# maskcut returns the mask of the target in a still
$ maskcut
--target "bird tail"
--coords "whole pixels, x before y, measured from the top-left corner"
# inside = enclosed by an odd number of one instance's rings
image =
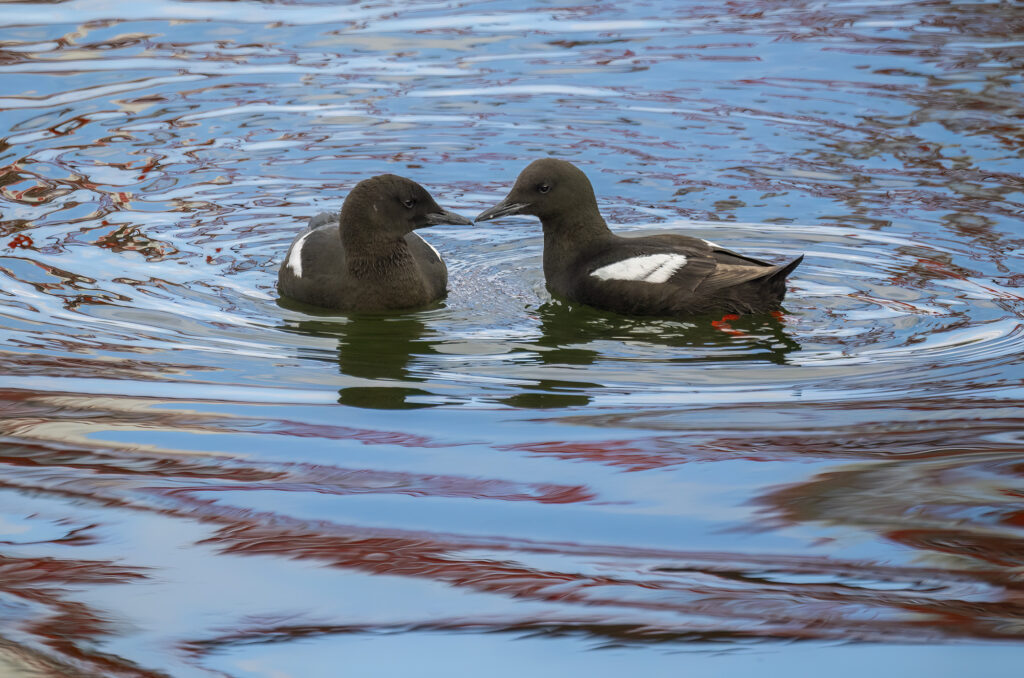
[[[784,299],[786,294],[786,277],[803,261],[803,254],[789,263],[756,278],[752,279],[733,289],[737,312],[758,312],[778,307]]]
[[[780,304],[785,297],[786,291],[786,277],[803,261],[803,254],[797,258],[773,272],[765,279],[767,283],[763,288],[772,297],[775,304]]]
[[[804,255],[800,255],[794,260],[770,274],[766,279],[784,281],[793,270],[802,262]]]

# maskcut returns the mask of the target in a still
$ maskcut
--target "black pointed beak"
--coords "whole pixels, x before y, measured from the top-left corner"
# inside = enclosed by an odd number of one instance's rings
[[[521,214],[530,205],[527,203],[511,203],[506,200],[481,212],[475,219],[475,222],[486,221],[509,215]]]
[[[472,220],[450,211],[440,209],[440,211],[428,213],[425,217],[423,226],[430,226],[443,224],[460,225],[472,225]]]

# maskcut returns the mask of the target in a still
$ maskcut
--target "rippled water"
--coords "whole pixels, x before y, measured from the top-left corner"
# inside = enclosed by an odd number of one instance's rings
[[[70,2],[0,4],[0,352],[0,674],[5,676],[670,675],[834,674],[1017,675],[1024,636],[1024,180],[1024,13],[1013,2],[541,2]],[[525,163],[549,153],[574,161],[591,176],[604,214],[621,233],[676,230],[777,262],[804,252],[781,317],[629,319],[562,304],[543,290],[539,225],[525,218],[425,233],[450,264],[450,295],[440,307],[405,315],[354,317],[310,313],[275,299],[276,266],[309,215],[337,207],[356,180],[389,171],[421,181],[445,207],[471,215],[501,198]]]

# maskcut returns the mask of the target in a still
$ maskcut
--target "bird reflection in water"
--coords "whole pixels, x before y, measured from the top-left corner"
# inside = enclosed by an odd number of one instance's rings
[[[545,350],[539,351],[539,359],[545,364],[590,365],[600,358],[612,355],[615,351],[597,350],[598,342],[632,343],[643,342],[651,345],[677,348],[680,352],[670,361],[686,363],[752,361],[787,364],[787,354],[800,349],[800,345],[787,334],[782,313],[763,313],[738,316],[694,316],[681,320],[658,318],[629,317],[555,300],[541,305],[536,312],[540,325],[541,336],[535,342]]]
[[[430,391],[406,385],[410,382],[424,382],[423,378],[417,376],[409,369],[414,356],[435,353],[430,342],[424,339],[428,330],[420,320],[411,316],[354,316],[343,326],[338,345],[338,363],[341,374],[370,380],[392,382],[381,386],[354,386],[340,389],[338,402],[344,405],[374,409],[416,409],[434,406],[440,402],[430,402]]]
[[[415,356],[436,354],[431,341],[425,339],[429,330],[416,315],[390,314],[361,314],[342,317],[332,316],[321,319],[299,320],[287,328],[291,331],[312,336],[333,336],[338,338],[337,359],[340,374],[378,383],[373,385],[348,386],[340,389],[338,403],[348,406],[371,409],[417,409],[435,406],[441,402],[431,392],[409,384],[426,381],[410,369]],[[290,308],[300,308],[293,302],[286,305]],[[300,309],[308,313],[310,309],[303,305]]]
[[[589,366],[604,360],[614,360],[628,343],[630,353],[643,352],[645,346],[678,348],[678,355],[669,361],[675,363],[767,362],[786,365],[786,355],[800,349],[800,345],[787,334],[782,314],[767,313],[738,316],[697,316],[681,320],[629,317],[556,300],[541,305],[535,313],[541,335],[532,342],[536,348],[534,360],[543,366],[572,368]],[[533,408],[577,407],[591,403],[590,395],[603,389],[602,384],[573,380],[539,379],[530,387],[501,401],[514,407]]]
[[[787,354],[801,347],[786,333],[784,321],[768,313],[729,318],[727,322],[709,316],[678,320],[627,317],[554,300],[539,307],[535,312],[540,334],[533,342],[532,363],[543,367],[581,368],[628,353],[644,352],[646,346],[667,346],[679,350],[671,362],[685,364],[740,362],[767,362],[785,365]],[[375,383],[347,386],[339,390],[339,404],[370,409],[417,409],[439,405],[444,400],[429,390],[416,385],[428,381],[414,367],[417,359],[428,362],[442,353],[434,345],[445,340],[426,327],[421,314],[361,314],[342,317],[333,315],[296,321],[287,329],[310,336],[338,338],[337,363],[341,375]],[[499,403],[518,408],[541,409],[581,407],[590,404],[593,394],[605,388],[601,384],[586,380],[587,371],[577,372],[582,379],[565,379],[561,370],[549,377],[541,374],[526,386],[522,381],[531,379],[528,365],[510,366],[508,377],[515,382],[515,393],[497,399]],[[291,303],[287,307],[314,313],[309,308]],[[468,362],[475,356],[465,355]]]

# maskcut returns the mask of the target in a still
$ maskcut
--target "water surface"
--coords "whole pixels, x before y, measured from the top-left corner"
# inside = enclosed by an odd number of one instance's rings
[[[16,676],[174,676],[499,675],[735,675],[799,673],[826,663],[836,675],[1015,675],[1024,651],[1021,569],[1024,564],[1024,143],[1024,15],[1010,3],[988,2],[454,2],[72,2],[0,4],[0,466],[0,674]],[[589,173],[608,221],[623,234],[675,230],[776,262],[804,254],[781,315],[633,320],[563,303],[544,291],[538,223],[516,218],[424,233],[450,264],[450,295],[439,307],[408,314],[348,317],[279,303],[273,286],[284,251],[312,214],[337,207],[357,180],[388,171],[422,182],[445,207],[471,216],[502,198],[523,165],[548,154],[569,159]]]

